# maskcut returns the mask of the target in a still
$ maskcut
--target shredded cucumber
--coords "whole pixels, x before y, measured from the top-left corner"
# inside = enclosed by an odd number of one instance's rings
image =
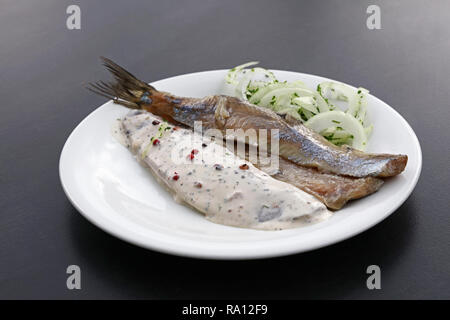
[[[303,122],[306,126],[319,133],[332,143],[338,145],[347,144],[357,149],[364,150],[373,127],[367,119],[367,98],[369,91],[363,88],[355,89],[342,83],[334,82],[323,82],[318,85],[316,90],[307,87],[302,81],[284,82],[279,82],[271,71],[259,67],[247,68],[253,66],[258,62],[249,62],[231,69],[226,76],[226,81],[234,86],[236,96],[259,106],[271,109],[280,114],[289,115]],[[347,105],[342,110],[335,106],[331,101],[342,101]]]

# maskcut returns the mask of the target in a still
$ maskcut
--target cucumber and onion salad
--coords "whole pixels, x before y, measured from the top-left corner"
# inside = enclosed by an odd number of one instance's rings
[[[310,89],[302,81],[284,82],[278,81],[272,71],[259,67],[252,67],[259,62],[249,62],[230,69],[226,76],[226,82],[233,86],[236,96],[258,106],[269,108],[280,114],[289,115],[301,121],[307,127],[319,133],[332,143],[336,145],[348,145],[360,150],[365,150],[373,126],[367,120],[367,96],[369,91],[363,88],[354,88],[338,82],[323,82],[318,85],[316,90]],[[341,101],[340,105],[345,104],[346,108],[342,109],[331,102]]]

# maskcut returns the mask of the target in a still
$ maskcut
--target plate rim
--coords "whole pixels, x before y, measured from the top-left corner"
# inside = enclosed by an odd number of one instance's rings
[[[59,177],[64,192],[69,201],[81,215],[93,224],[110,235],[137,246],[163,253],[192,258],[222,260],[244,260],[259,259],[277,257],[301,253],[314,250],[344,241],[366,231],[384,220],[394,212],[409,198],[416,186],[421,175],[423,158],[420,142],[416,134],[406,119],[397,111],[378,97],[371,95],[377,102],[385,105],[401,119],[408,130],[410,135],[414,141],[415,148],[418,156],[417,161],[417,166],[412,181],[409,185],[407,191],[402,194],[401,200],[396,202],[396,204],[363,226],[335,234],[331,237],[324,238],[313,245],[310,245],[306,248],[296,244],[280,248],[275,252],[270,250],[266,251],[247,252],[217,251],[212,252],[191,250],[186,251],[178,250],[170,246],[170,244],[162,245],[157,245],[142,240],[144,239],[136,234],[129,234],[125,228],[117,228],[115,223],[104,218],[100,215],[92,215],[86,212],[71,194],[64,177],[64,158],[70,145],[76,134],[94,115],[113,101],[109,100],[89,113],[71,132],[64,144],[59,157]],[[227,72],[229,69],[216,69],[183,74],[174,76],[151,82],[151,85],[158,86],[158,82],[169,81],[179,77],[190,76],[195,76],[215,72]],[[271,71],[276,72],[294,73],[299,75],[308,77],[319,78],[330,81],[339,82],[335,80],[322,76],[294,71],[270,69]]]

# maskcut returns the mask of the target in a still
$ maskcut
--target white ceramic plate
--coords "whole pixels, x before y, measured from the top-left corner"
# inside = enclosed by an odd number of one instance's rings
[[[260,231],[230,227],[209,222],[200,213],[176,203],[145,169],[139,165],[127,149],[114,140],[111,134],[111,125],[115,120],[128,112],[126,108],[108,102],[94,111],[79,124],[69,137],[63,149],[60,160],[60,178],[65,192],[72,203],[88,220],[109,233],[133,244],[162,252],[191,257],[222,259],[247,259],[279,256],[312,250],[341,241],[364,231],[378,223],[397,209],[411,193],[419,178],[422,161],[421,149],[417,137],[409,125],[396,111],[374,96],[368,98],[368,111],[375,128],[369,142],[368,151],[375,152],[407,154],[409,158],[406,170],[400,175],[387,181],[377,193],[350,203],[325,222],[301,228],[279,231]],[[225,69],[183,75],[151,83],[158,89],[182,96],[200,97],[213,94],[228,93],[224,83]],[[318,83],[329,79],[316,76],[286,71],[274,71],[279,80],[301,80],[314,89]]]

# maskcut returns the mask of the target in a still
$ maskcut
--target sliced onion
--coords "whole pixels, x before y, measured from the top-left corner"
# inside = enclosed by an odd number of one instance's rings
[[[349,101],[349,99],[353,94],[354,96],[354,90],[350,87],[344,84],[335,82],[323,82],[318,85],[317,91],[321,94],[323,98],[344,101]]]
[[[360,120],[363,126],[366,121],[367,103],[367,94],[370,92],[362,87],[358,88],[355,94],[354,94],[349,102],[349,107],[347,111],[350,114]]]
[[[283,82],[276,82],[269,84],[264,87],[259,89],[249,100],[249,102],[256,104],[260,104],[259,103],[264,96],[269,92],[277,89],[284,88],[304,88],[309,90],[304,84],[303,82],[299,81],[289,82],[291,83]]]
[[[241,75],[242,77],[241,71],[247,67],[254,65],[256,65],[260,62],[254,61],[252,62],[244,63],[244,64],[237,66],[229,70],[226,76],[226,79],[227,83],[236,85],[239,83],[240,77]]]
[[[305,121],[305,126],[319,133],[331,127],[339,127],[349,133],[353,136],[353,140],[352,147],[361,150],[365,150],[367,143],[367,138],[365,130],[361,123],[355,118],[346,112],[334,110],[318,114],[313,117],[306,122]]]
[[[355,89],[342,83],[332,82],[322,82],[318,87],[318,91],[323,98],[344,101],[348,101],[348,106],[346,110],[344,110],[359,120],[364,124],[366,122],[366,118],[367,96],[369,92],[367,89],[360,87],[355,90]]]
[[[319,113],[317,103],[313,96],[303,96],[301,97],[297,97],[293,99],[292,98],[292,103],[297,106],[301,107],[313,113]]]
[[[313,130],[322,134],[330,141],[335,144],[350,144],[357,149],[364,150],[367,144],[367,138],[373,129],[373,125],[367,125],[367,98],[369,91],[363,88],[355,89],[342,83],[328,81],[319,84],[316,91],[309,88],[301,81],[287,82],[278,82],[271,71],[258,67],[249,69],[245,69],[258,63],[256,62],[249,62],[236,67],[229,71],[226,77],[227,82],[234,86],[236,96],[257,105],[271,109],[281,114],[287,114],[303,122]],[[337,109],[329,100],[347,101],[347,107],[344,112]]]
[[[241,79],[236,86],[236,94],[242,99],[249,100],[247,99],[259,90],[259,89],[264,87],[268,84],[276,80],[274,74],[266,69],[260,68],[254,68],[250,69],[246,69],[240,71],[242,75]]]

